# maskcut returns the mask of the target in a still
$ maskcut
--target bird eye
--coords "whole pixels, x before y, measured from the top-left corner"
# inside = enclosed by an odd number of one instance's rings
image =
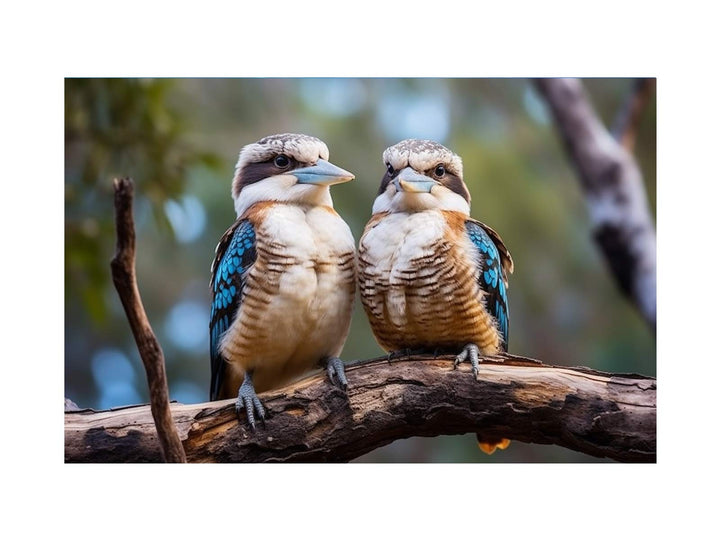
[[[435,176],[440,177],[444,176],[445,172],[445,167],[441,164],[436,167],[434,172]]]
[[[387,163],[387,170],[388,174],[393,175],[395,171],[395,170],[391,164]]]
[[[290,162],[289,158],[285,155],[281,154],[277,156],[276,156],[274,160],[274,164],[278,167],[280,168],[284,168],[288,166]]]

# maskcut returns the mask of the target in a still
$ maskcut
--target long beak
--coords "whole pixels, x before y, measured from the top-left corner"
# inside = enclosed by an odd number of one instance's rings
[[[316,164],[292,171],[292,174],[297,178],[297,182],[301,184],[327,185],[327,186],[351,181],[355,178],[353,174],[345,170],[340,168],[325,160],[319,159]]]
[[[394,180],[395,187],[399,190],[411,193],[428,193],[431,191],[432,187],[438,184],[438,182],[428,177],[417,172],[410,167],[406,167],[405,169],[401,170]]]

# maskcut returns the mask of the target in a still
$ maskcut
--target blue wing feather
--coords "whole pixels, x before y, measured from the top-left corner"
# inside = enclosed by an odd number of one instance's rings
[[[223,236],[218,245],[211,271],[212,275],[210,286],[212,299],[211,307],[210,336],[211,378],[210,400],[218,399],[223,383],[226,363],[219,350],[220,341],[223,335],[230,327],[241,304],[247,273],[256,259],[255,238],[254,226],[246,219],[236,221],[233,225]]]
[[[512,272],[512,260],[500,237],[491,229],[480,222],[468,220],[465,225],[469,238],[479,251],[479,269],[478,282],[481,288],[487,293],[485,297],[485,306],[487,310],[497,321],[498,328],[503,338],[503,350],[507,351],[509,335],[509,316],[507,292],[507,272]]]

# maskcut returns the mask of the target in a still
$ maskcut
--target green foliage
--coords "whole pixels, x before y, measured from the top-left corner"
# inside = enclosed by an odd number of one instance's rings
[[[216,154],[199,150],[184,142],[183,136],[186,129],[179,111],[168,106],[168,97],[176,81],[171,80],[121,79],[67,79],[65,87],[65,149],[66,163],[65,196],[66,224],[66,295],[72,300],[77,293],[94,321],[102,321],[108,313],[102,290],[108,286],[108,265],[114,229],[112,178],[129,175],[135,179],[138,193],[150,202],[153,216],[164,230],[170,232],[167,218],[162,209],[164,201],[184,193],[189,167],[199,164],[218,168],[220,161]]]

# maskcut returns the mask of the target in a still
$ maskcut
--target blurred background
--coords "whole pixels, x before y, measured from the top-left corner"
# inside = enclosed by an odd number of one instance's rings
[[[149,401],[144,369],[109,272],[115,244],[112,178],[131,175],[136,184],[137,277],[145,309],[165,354],[171,399],[184,403],[207,402],[209,383],[208,333],[210,265],[218,239],[235,219],[229,187],[240,147],[271,133],[304,132],[326,141],[332,162],[356,174],[356,181],[332,188],[334,204],[359,240],[385,169],[380,156],[386,147],[408,137],[436,139],[463,158],[466,182],[472,195],[472,215],[498,231],[513,255],[516,270],[510,279],[510,353],[533,357],[554,365],[584,366],[603,371],[656,375],[656,342],[653,333],[616,287],[592,239],[583,196],[542,99],[528,80],[520,79],[65,79],[65,395],[82,407],[104,409]],[[605,462],[560,447],[513,442],[507,450],[487,456],[477,449],[474,433],[465,436],[403,439],[357,459],[364,462]],[[639,126],[635,154],[643,174],[651,211],[655,216],[656,108],[654,94]],[[599,116],[610,126],[634,83],[631,79],[588,79],[583,81]],[[351,333],[342,355],[345,362],[381,355],[357,298]]]

